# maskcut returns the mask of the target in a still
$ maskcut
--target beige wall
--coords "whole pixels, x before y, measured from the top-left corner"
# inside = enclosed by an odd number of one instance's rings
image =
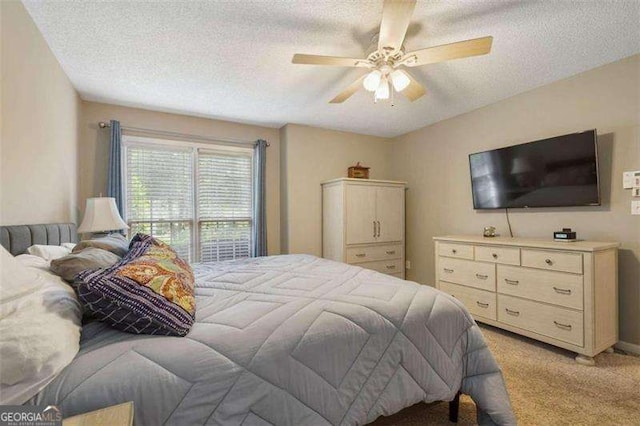
[[[434,254],[432,237],[437,235],[463,233],[479,234],[484,226],[495,225],[501,234],[508,235],[504,211],[473,211],[467,155],[471,153],[597,127],[599,138],[599,154],[603,204],[599,207],[511,210],[510,215],[515,236],[532,237],[550,237],[555,230],[570,226],[584,239],[620,241],[621,245],[619,260],[620,300],[620,340],[640,345],[640,217],[630,215],[631,192],[622,188],[622,171],[640,169],[640,56],[634,56],[534,90],[477,110],[418,130],[395,139],[393,161],[393,177],[410,182],[407,197],[407,258],[413,263],[407,278],[426,284],[434,285]]]
[[[77,205],[77,149],[78,143],[79,97],[37,28],[21,3],[17,1],[1,1],[0,5],[1,23],[1,98],[0,183],[0,225],[75,221]]]
[[[321,223],[321,182],[338,177],[346,177],[348,167],[359,161],[364,165],[371,167],[371,178],[380,179],[387,179],[391,176],[390,161],[393,145],[390,139],[289,124],[280,130],[282,143],[281,159],[282,225],[282,243],[283,251],[289,253],[306,253],[321,256],[322,249]]]
[[[106,182],[109,146],[109,130],[97,127],[100,121],[118,120],[124,126],[144,128],[163,131],[176,132],[221,139],[256,140],[260,138],[267,140],[271,145],[267,150],[266,172],[267,228],[268,251],[270,255],[280,254],[280,152],[279,133],[277,129],[161,112],[83,101],[80,127],[79,178],[79,202],[83,207],[85,198],[106,193]]]

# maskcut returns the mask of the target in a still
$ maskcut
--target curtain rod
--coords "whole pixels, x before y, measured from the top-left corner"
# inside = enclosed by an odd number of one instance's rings
[[[255,145],[256,141],[249,141],[236,139],[222,138],[213,138],[204,136],[175,132],[158,130],[143,128],[125,126],[121,126],[121,130],[126,130],[134,132],[143,133],[161,136],[166,136],[186,139],[198,141],[213,142],[219,142],[237,144],[248,144]],[[102,129],[111,127],[109,122],[99,122],[98,125]],[[271,145],[267,142],[266,146],[268,147]]]

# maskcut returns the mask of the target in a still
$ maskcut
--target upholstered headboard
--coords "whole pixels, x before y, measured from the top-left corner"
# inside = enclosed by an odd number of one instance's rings
[[[6,226],[0,226],[0,244],[14,256],[25,253],[27,248],[34,244],[51,245],[58,245],[68,242],[74,243],[78,241],[77,228],[75,224],[71,223],[54,223],[52,224],[18,225]]]

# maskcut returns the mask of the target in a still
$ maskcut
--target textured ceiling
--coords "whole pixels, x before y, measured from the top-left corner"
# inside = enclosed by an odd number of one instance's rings
[[[343,104],[327,104],[330,99],[365,71],[361,69],[351,69],[290,64],[293,53],[363,57],[371,39],[379,27],[383,1],[299,0],[187,2],[177,1],[153,2],[131,1],[109,2],[24,0],[26,7],[83,99],[278,127],[289,122],[384,136],[395,136],[443,120],[531,89],[640,52],[640,1],[460,1],[418,1],[404,46],[410,50],[490,35],[494,36],[492,54],[411,69],[415,77],[427,87],[428,95],[412,103],[401,97],[393,108],[386,102],[374,104],[370,92],[361,91]]]

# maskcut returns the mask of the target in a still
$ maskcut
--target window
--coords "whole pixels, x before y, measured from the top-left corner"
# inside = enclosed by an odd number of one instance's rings
[[[171,142],[135,137],[125,137],[123,145],[123,170],[125,185],[125,216],[133,234],[140,232],[150,234],[171,245],[179,255],[191,262],[204,262],[250,257],[253,220],[253,149],[221,146],[220,147],[182,142]]]
[[[198,226],[200,237],[199,253],[201,261],[213,261],[249,257],[251,252],[252,218],[252,157],[245,154],[222,154],[203,150],[198,152]]]

